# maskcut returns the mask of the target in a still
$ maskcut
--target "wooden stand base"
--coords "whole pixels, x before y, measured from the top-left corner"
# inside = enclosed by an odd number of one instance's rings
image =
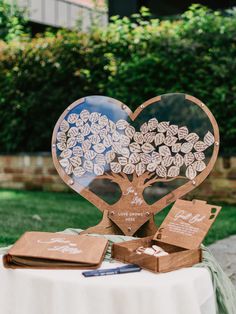
[[[107,234],[120,235],[124,233],[109,219],[108,214],[108,210],[104,210],[103,215],[103,217],[100,223],[83,231],[81,234],[89,234],[93,233],[98,234]],[[138,231],[134,234],[134,236],[141,237],[145,237],[153,235],[157,232],[157,227],[154,221],[154,215],[152,215],[148,221],[140,227]]]

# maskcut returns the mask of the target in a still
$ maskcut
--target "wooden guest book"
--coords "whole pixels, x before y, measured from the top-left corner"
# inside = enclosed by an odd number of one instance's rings
[[[103,219],[98,225],[89,228],[83,233],[114,234],[122,234],[141,237],[145,238],[113,246],[113,257],[125,262],[135,263],[154,271],[166,271],[184,266],[189,266],[201,260],[200,244],[218,213],[220,208],[216,206],[207,205],[204,201],[187,202],[179,199],[201,184],[210,173],[216,161],[219,148],[219,131],[215,118],[205,104],[193,96],[176,93],[157,96],[141,104],[133,113],[126,104],[109,97],[99,96],[91,96],[80,99],[69,106],[61,115],[55,126],[52,138],[52,155],[55,166],[62,180],[74,190],[88,200],[103,212]],[[166,251],[160,256],[150,256],[141,253],[144,248],[137,250],[140,246],[147,247],[155,242]],[[176,201],[169,214],[158,230],[154,222],[154,215]]]
[[[177,200],[159,228],[154,237],[146,237],[144,238],[112,245],[112,257],[120,261],[127,263],[135,263],[142,267],[155,272],[166,272],[184,267],[188,267],[194,265],[202,260],[202,251],[200,246],[209,229],[216,218],[221,208],[221,207],[207,204],[205,201],[195,200],[191,201]],[[140,247],[152,247],[152,245],[157,245],[169,254],[159,257],[150,255],[143,253],[141,254],[136,250]]]
[[[69,269],[92,268],[96,268],[100,266],[106,251],[108,243],[108,240],[104,238],[93,237],[84,235],[72,235],[55,233],[41,232],[26,232],[13,246],[3,258],[4,266],[7,268],[34,268],[57,269]]]

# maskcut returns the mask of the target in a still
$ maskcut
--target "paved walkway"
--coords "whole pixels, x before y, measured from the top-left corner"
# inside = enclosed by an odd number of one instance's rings
[[[235,287],[236,287],[236,235],[234,235],[222,240],[220,240],[209,246],[210,249],[213,254],[223,269],[227,274],[232,281]]]

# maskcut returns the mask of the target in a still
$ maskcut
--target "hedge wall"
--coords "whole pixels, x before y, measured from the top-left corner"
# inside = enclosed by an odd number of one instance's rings
[[[191,94],[199,98],[208,105],[216,117],[221,129],[221,153],[226,154],[235,153],[236,123],[236,14],[232,12],[224,15],[196,5],[185,12],[179,20],[169,21],[148,20],[141,16],[135,16],[136,21],[125,18],[121,19],[114,18],[106,30],[94,29],[89,35],[70,32],[60,31],[56,35],[37,38],[27,43],[0,44],[0,146],[2,152],[39,151],[48,151],[50,147],[50,140],[53,127],[57,119],[66,106],[78,98],[93,94],[102,94],[116,98],[134,108],[150,97],[169,92],[182,92]]]

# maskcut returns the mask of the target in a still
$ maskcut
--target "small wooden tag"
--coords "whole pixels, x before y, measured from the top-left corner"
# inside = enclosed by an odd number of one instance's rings
[[[201,244],[211,226],[215,220],[222,207],[208,204],[204,201],[196,200],[191,201],[181,200],[177,200],[171,209],[169,213],[155,235],[153,239],[165,243],[170,244],[187,249],[197,249]]]

